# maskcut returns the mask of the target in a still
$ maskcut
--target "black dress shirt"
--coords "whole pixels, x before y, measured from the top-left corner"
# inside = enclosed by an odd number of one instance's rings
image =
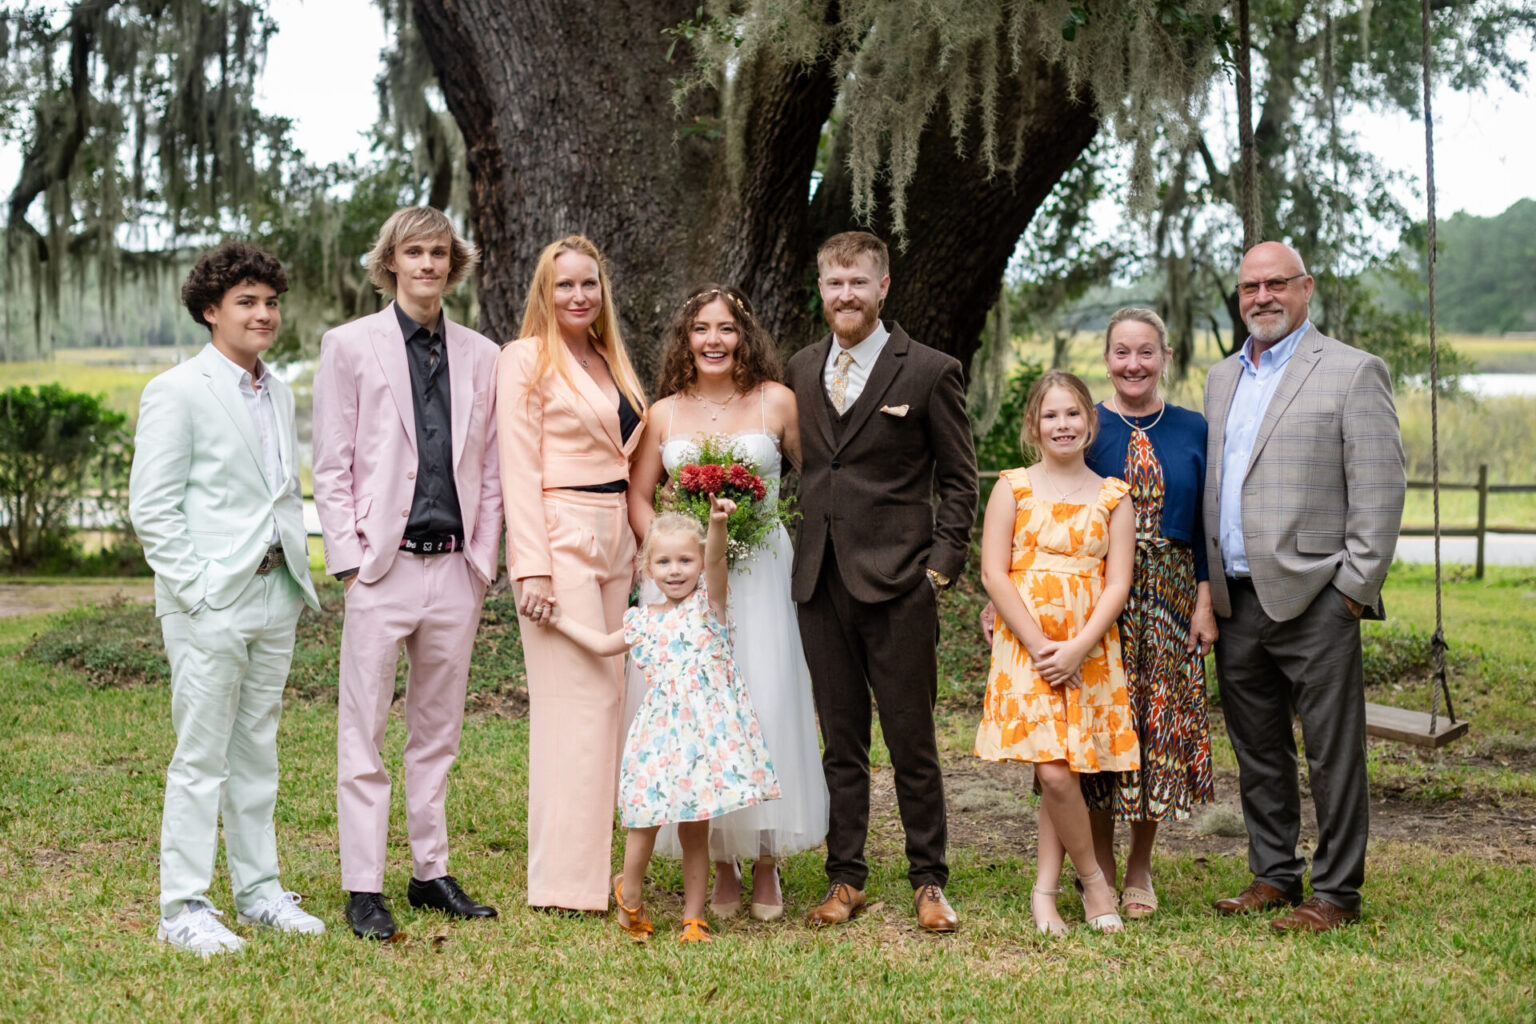
[[[451,414],[451,392],[448,369],[448,353],[443,334],[444,316],[440,315],[433,330],[414,322],[396,303],[395,309],[404,340],[411,379],[418,457],[415,491],[405,532],[409,536],[449,534],[463,538],[463,527],[452,462]]]

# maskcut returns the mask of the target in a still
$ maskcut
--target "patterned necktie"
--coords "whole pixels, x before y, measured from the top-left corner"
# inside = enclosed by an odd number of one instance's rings
[[[834,406],[841,415],[845,410],[847,399],[846,393],[849,381],[849,369],[854,359],[848,351],[838,353],[834,367],[834,373],[830,387],[830,398]]]

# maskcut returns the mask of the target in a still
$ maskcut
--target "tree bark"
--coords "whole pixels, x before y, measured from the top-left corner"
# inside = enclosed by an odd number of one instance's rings
[[[841,149],[813,199],[809,199],[821,131],[837,97],[830,57],[810,68],[786,67],[766,58],[737,70],[732,88],[744,91],[737,161],[728,160],[716,95],[691,100],[686,119],[676,113],[663,29],[693,16],[695,0],[599,0],[581,12],[546,0],[509,5],[491,0],[413,0],[416,23],[467,145],[473,229],[482,253],[480,289],[483,330],[501,342],[515,338],[536,258],[543,245],[573,231],[588,235],[608,257],[625,337],[643,379],[650,380],[668,318],[691,290],[708,279],[739,285],[754,298],[759,316],[788,353],[824,331],[815,312],[815,249],[828,234],[855,227]],[[1019,237],[1035,211],[1099,127],[1085,98],[1074,98],[1055,69],[1043,69],[1027,89],[1016,85],[1004,99],[1002,119],[1025,117],[1024,154],[1017,171],[992,174],[971,157],[957,158],[944,111],[936,113],[921,148],[918,171],[909,189],[906,242],[900,246],[883,211],[869,227],[893,243],[893,286],[886,312],[917,338],[969,363]]]

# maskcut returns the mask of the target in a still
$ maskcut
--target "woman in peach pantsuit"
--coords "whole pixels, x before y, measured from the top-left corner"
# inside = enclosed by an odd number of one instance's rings
[[[607,274],[599,251],[585,237],[569,236],[545,247],[536,266],[519,339],[501,350],[497,371],[500,459],[508,532],[508,555],[527,669],[530,701],[527,901],[533,906],[582,911],[606,911],[621,728],[623,658],[593,656],[556,631],[543,628],[557,603],[562,614],[606,632],[620,630],[633,576],[635,543],[627,518],[628,457],[640,439],[645,400],[621,339]]]

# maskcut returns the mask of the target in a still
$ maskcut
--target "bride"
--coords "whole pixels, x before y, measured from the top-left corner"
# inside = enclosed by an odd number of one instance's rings
[[[820,760],[810,682],[790,592],[791,545],[781,526],[754,552],[731,569],[729,605],[735,662],[745,681],[780,782],[782,798],[712,820],[709,840],[716,873],[709,907],[718,919],[733,917],[741,908],[740,859],[753,859],[751,916],[768,922],[784,915],[777,860],[821,843],[827,830],[828,796]],[[796,398],[783,383],[773,341],[752,313],[750,299],[735,287],[708,285],[689,297],[673,321],[665,345],[656,396],[631,468],[629,493],[630,524],[641,538],[650,526],[656,487],[693,458],[700,436],[729,438],[740,456],[755,463],[774,500],[784,457],[797,467],[800,460]],[[657,850],[676,857],[675,827],[662,830]],[[640,701],[632,674],[626,711]]]

